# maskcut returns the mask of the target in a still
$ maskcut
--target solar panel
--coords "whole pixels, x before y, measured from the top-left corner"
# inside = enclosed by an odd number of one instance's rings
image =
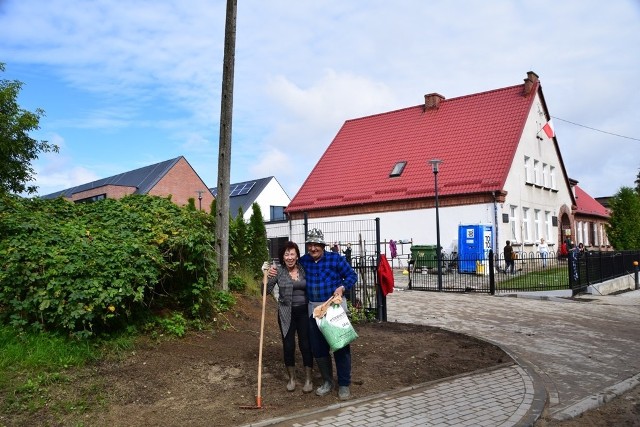
[[[245,195],[249,193],[253,187],[255,185],[256,181],[249,181],[251,182],[246,182],[242,183],[234,184],[230,186],[230,197]]]

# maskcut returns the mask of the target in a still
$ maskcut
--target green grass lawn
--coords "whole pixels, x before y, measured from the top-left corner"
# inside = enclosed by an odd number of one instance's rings
[[[119,354],[123,350],[132,347],[134,338],[130,336],[111,337],[106,340],[76,340],[48,333],[32,333],[22,332],[8,326],[0,326],[0,414],[9,419],[20,419],[21,414],[34,412],[46,406],[48,410],[53,411],[63,419],[66,413],[82,411],[91,405],[99,404],[101,399],[99,383],[86,383],[86,390],[65,390],[64,384],[69,382],[71,369],[87,365],[99,359]]]

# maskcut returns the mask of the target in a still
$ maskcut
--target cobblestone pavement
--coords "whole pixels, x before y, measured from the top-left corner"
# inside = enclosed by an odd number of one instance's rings
[[[546,403],[550,415],[557,419],[571,418],[637,385],[640,381],[640,291],[614,296],[585,296],[578,301],[554,297],[501,297],[484,294],[471,294],[409,291],[404,288],[406,277],[399,276],[396,280],[397,288],[387,299],[389,321],[431,325],[481,338],[499,345],[512,356],[517,363],[481,372],[448,379],[370,398],[343,403],[300,416],[263,421],[255,426],[277,425],[284,426],[376,426],[380,425],[409,426],[427,425],[434,426],[517,426],[531,425],[540,415]]]

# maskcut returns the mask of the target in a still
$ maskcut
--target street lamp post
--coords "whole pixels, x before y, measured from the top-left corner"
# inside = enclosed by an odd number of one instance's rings
[[[440,237],[439,212],[438,187],[438,179],[439,165],[443,161],[439,159],[434,159],[429,161],[431,164],[435,179],[435,199],[436,221],[437,245],[436,249],[437,259],[438,287],[438,291],[442,291],[442,259]]]
[[[202,195],[204,192],[204,190],[197,190],[198,197],[199,203],[199,210],[202,210]]]

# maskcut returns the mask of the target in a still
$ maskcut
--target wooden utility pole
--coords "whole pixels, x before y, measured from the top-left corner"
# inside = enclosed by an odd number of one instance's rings
[[[237,6],[237,0],[227,0],[222,83],[218,168],[218,176],[216,204],[217,209],[216,216],[216,245],[218,260],[219,279],[224,291],[228,291],[229,265],[229,238],[230,204],[229,200],[232,129],[233,95],[235,54]]]

